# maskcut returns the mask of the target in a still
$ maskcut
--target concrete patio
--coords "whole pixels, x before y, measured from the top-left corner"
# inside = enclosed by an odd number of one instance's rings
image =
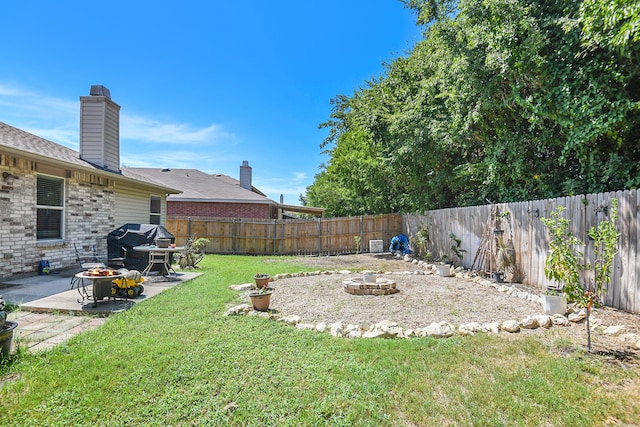
[[[92,329],[104,323],[109,314],[126,310],[134,305],[153,297],[170,288],[197,277],[202,273],[180,272],[176,275],[178,280],[167,281],[161,276],[145,277],[143,294],[130,300],[105,298],[94,305],[93,299],[88,299],[75,288],[71,289],[71,279],[78,270],[63,270],[52,274],[0,279],[0,293],[8,304],[19,306],[19,310],[8,313],[8,320],[18,321],[18,326],[14,332],[14,346],[16,341],[34,351],[49,348],[85,330]],[[90,294],[92,286],[86,286]]]

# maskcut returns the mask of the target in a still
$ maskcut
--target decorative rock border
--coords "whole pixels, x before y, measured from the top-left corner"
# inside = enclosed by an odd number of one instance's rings
[[[298,329],[328,332],[334,336],[352,339],[361,338],[404,338],[432,336],[445,338],[457,335],[473,335],[477,333],[517,333],[523,330],[548,329],[554,326],[568,326],[572,323],[580,323],[587,317],[584,309],[577,311],[573,308],[569,308],[567,316],[557,314],[553,315],[541,314],[530,315],[520,320],[511,320],[482,323],[472,322],[462,324],[457,327],[445,321],[432,323],[425,327],[413,329],[404,329],[395,322],[388,320],[373,324],[367,329],[356,325],[339,322],[328,324],[323,322],[316,324],[304,323],[301,317],[293,314],[287,315],[255,311],[250,304],[242,304],[229,308],[223,316],[243,315],[258,316],[285,323]],[[483,278],[476,273],[457,267],[451,276],[465,279],[487,288],[493,288],[510,296],[541,304],[541,296],[517,289],[516,287],[492,282]],[[591,330],[607,335],[617,336],[620,341],[633,344],[640,349],[640,335],[633,333],[623,334],[625,325],[603,326],[602,320],[591,315]],[[411,271],[407,270],[400,272],[386,272],[365,270],[361,274],[408,275],[423,275],[438,274],[437,265],[414,259],[407,255],[395,255],[421,268]],[[287,278],[337,274],[350,275],[355,273],[348,270],[328,270],[322,271],[278,274],[273,277],[273,281]],[[255,287],[252,283],[238,285],[231,285],[230,289],[238,291],[247,291]],[[343,279],[343,286],[360,284],[367,283],[361,278]],[[395,289],[395,280],[379,278],[376,281],[388,286],[388,290]]]

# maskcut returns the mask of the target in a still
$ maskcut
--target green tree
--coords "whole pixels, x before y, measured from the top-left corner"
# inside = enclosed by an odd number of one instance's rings
[[[321,125],[330,131],[321,147],[332,157],[309,190],[321,206],[320,193],[331,191],[328,182],[336,185],[341,196],[354,198],[342,201],[342,212],[375,214],[393,211],[419,211],[443,207],[513,201],[628,188],[640,185],[640,68],[638,64],[638,7],[624,4],[623,12],[613,11],[604,0],[569,2],[553,0],[465,0],[458,2],[446,0],[404,0],[405,5],[416,13],[418,23],[425,26],[423,38],[410,52],[387,63],[383,75],[366,83],[351,96],[336,96],[329,121]]]

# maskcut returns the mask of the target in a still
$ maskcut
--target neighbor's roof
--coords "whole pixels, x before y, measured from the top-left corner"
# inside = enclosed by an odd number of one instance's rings
[[[211,175],[196,169],[122,168],[130,172],[145,176],[153,180],[181,190],[181,194],[168,196],[167,201],[221,202],[257,203],[274,204],[275,202],[265,196],[261,192],[251,191],[239,186],[239,181],[225,175],[217,174]]]
[[[159,189],[164,193],[180,193],[176,189],[142,176],[123,170],[121,174],[105,170],[96,165],[81,159],[78,152],[2,122],[0,122],[0,150],[16,155],[30,158],[38,162],[55,165],[60,167],[92,173],[107,177],[149,186]]]
[[[239,187],[240,183],[239,180],[236,179],[230,176],[218,173],[214,174],[213,175],[213,176],[221,180],[233,185],[238,185]],[[266,197],[266,194],[265,194],[254,186],[252,186],[250,190],[258,194]]]

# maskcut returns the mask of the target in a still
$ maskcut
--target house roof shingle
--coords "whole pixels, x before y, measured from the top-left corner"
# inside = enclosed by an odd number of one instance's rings
[[[259,203],[276,203],[258,191],[251,191],[241,187],[238,181],[226,175],[216,174],[211,175],[196,169],[170,169],[148,168],[123,168],[123,171],[132,172],[146,177],[174,188],[180,189],[182,193],[178,195],[170,195],[166,200],[171,201],[221,202]]]

